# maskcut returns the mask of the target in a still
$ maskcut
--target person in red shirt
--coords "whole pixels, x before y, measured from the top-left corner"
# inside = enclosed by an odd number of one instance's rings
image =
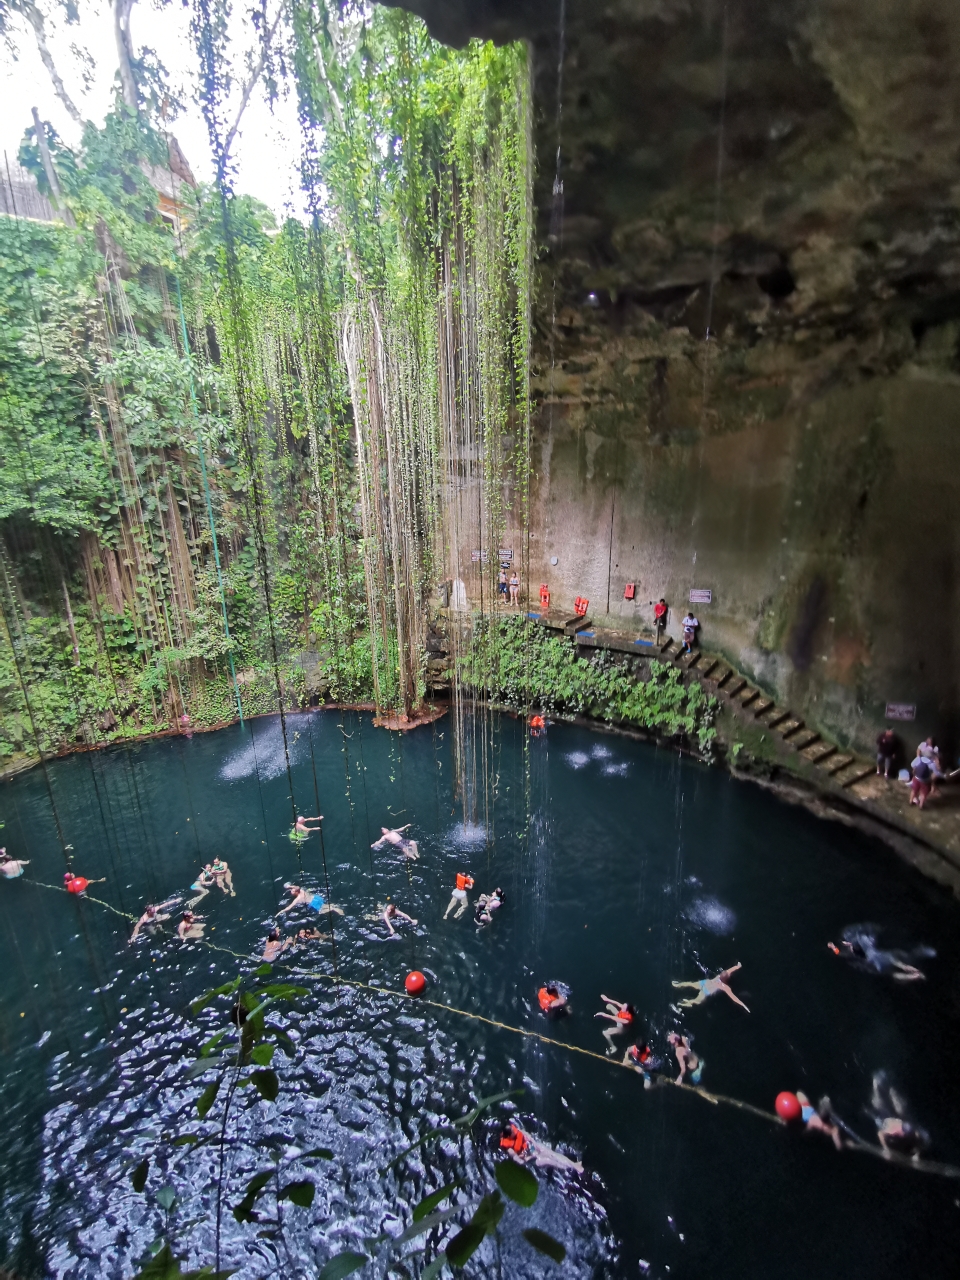
[[[665,599],[661,598],[654,606],[654,616],[656,639],[657,645],[662,644],[663,634],[666,624],[668,609]]]

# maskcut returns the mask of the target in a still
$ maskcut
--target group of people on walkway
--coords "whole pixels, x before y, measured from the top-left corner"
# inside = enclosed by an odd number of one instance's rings
[[[922,810],[929,799],[938,797],[937,784],[960,776],[960,767],[947,773],[942,766],[940,751],[932,735],[919,742],[908,769],[901,770],[898,777],[910,786],[910,805],[915,805]],[[877,735],[876,775],[890,779],[896,768],[896,761],[900,748],[897,736],[892,729],[886,728]]]

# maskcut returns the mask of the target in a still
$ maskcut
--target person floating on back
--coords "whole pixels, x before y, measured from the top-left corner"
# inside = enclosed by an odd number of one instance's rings
[[[473,888],[475,879],[464,873],[457,873],[456,884],[447,908],[442,919],[447,918],[452,910],[457,907],[454,918],[456,919],[462,916],[468,907],[468,890]]]
[[[703,1003],[707,998],[716,994],[721,991],[725,994],[735,1003],[739,1005],[749,1012],[746,1005],[736,996],[727,984],[727,980],[743,966],[739,963],[723,971],[714,977],[695,981],[683,981],[673,980],[672,985],[676,988],[692,988],[698,990],[698,994],[695,998],[679,1001],[679,1008],[686,1008]]]
[[[606,1005],[607,1012],[599,1012],[593,1015],[597,1018],[609,1020],[613,1025],[604,1030],[603,1034],[607,1041],[607,1054],[612,1055],[616,1053],[616,1047],[613,1042],[613,1038],[620,1035],[632,1025],[636,1012],[632,1004],[619,1002],[601,993],[601,999]]]
[[[532,1162],[538,1167],[573,1171],[579,1173],[584,1172],[582,1163],[571,1159],[530,1135],[514,1123],[509,1123],[502,1129],[499,1145],[512,1159],[521,1164]]]
[[[381,827],[382,837],[370,846],[373,850],[380,851],[388,844],[398,848],[405,858],[415,860],[419,858],[417,841],[403,837],[401,833],[409,828],[411,824],[407,824],[399,829],[389,829]]]
[[[342,909],[331,904],[327,904],[322,894],[287,882],[284,886],[288,891],[292,899],[285,907],[279,909],[277,914],[283,914],[292,910],[298,906],[308,906],[319,914],[336,913],[343,917],[344,913]]]

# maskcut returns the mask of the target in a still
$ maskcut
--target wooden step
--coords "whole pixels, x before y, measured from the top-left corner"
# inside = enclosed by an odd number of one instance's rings
[[[832,744],[823,742],[811,743],[808,748],[802,749],[804,755],[812,764],[821,765],[830,756],[836,754],[837,750],[836,746]]]
[[[757,719],[763,716],[775,706],[775,700],[763,697],[760,697],[752,706],[752,712]]]
[[[843,754],[832,756],[823,766],[828,774],[834,775],[840,772],[853,762],[854,756]]]
[[[663,645],[659,649],[659,653],[662,655],[666,654],[674,644],[672,637],[667,637]]]
[[[694,667],[702,656],[701,652],[697,650],[693,650],[689,655],[685,655],[687,658],[686,665],[688,669]]]
[[[791,718],[793,713],[788,710],[775,710],[774,714],[767,722],[768,727],[774,728],[778,727],[781,723]]]
[[[866,764],[861,760],[851,767],[849,774],[845,777],[838,779],[843,787],[847,788],[862,780],[875,772],[875,766],[871,764]]]
[[[733,682],[725,687],[724,691],[732,699],[736,698],[742,689],[747,685],[747,681],[741,677],[737,677]]]
[[[777,727],[777,732],[780,733],[785,740],[791,735],[804,728],[804,721],[798,717],[792,717],[781,722]]]
[[[705,682],[714,684],[719,688],[733,673],[731,668],[718,663],[710,675],[705,678]]]
[[[820,735],[816,732],[810,729],[806,729],[792,737],[791,743],[800,753],[815,743],[819,741]]]
[[[709,659],[698,667],[698,675],[703,679],[707,679],[714,670],[718,667],[719,663],[718,659]]]
[[[747,707],[756,699],[760,696],[760,689],[748,687],[739,694],[739,700],[742,706]]]

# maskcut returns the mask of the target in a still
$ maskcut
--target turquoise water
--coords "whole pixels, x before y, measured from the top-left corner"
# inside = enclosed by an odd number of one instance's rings
[[[287,837],[293,809],[278,721],[66,759],[0,785],[2,837],[12,855],[31,858],[24,880],[0,883],[0,927],[7,963],[0,1004],[7,1126],[0,1156],[0,1229],[7,1257],[26,1275],[130,1276],[145,1248],[169,1225],[154,1193],[169,1184],[179,1197],[169,1224],[192,1265],[213,1261],[211,1150],[177,1154],[163,1135],[193,1126],[202,1084],[186,1072],[214,1014],[191,1021],[187,1005],[199,992],[252,966],[288,880],[324,888],[346,914],[336,922],[336,972],[395,989],[412,967],[426,971],[433,999],[601,1053],[600,991],[635,1004],[655,1051],[674,1028],[693,1035],[707,1088],[769,1111],[780,1088],[830,1095],[837,1112],[864,1138],[875,1132],[867,1110],[873,1072],[885,1070],[932,1139],[931,1157],[960,1164],[960,1106],[949,1084],[958,1041],[956,904],[875,842],[662,749],[563,725],[530,746],[516,720],[496,722],[490,832],[466,825],[452,789],[450,721],[400,737],[373,729],[367,716],[320,712],[288,718],[294,805],[324,816],[325,876],[319,837],[296,847]],[[383,1231],[397,1235],[424,1192],[460,1177],[464,1204],[491,1188],[500,1112],[478,1122],[465,1148],[445,1141],[387,1173],[386,1163],[439,1119],[464,1114],[479,1096],[522,1086],[515,1105],[525,1127],[584,1163],[584,1176],[547,1174],[534,1210],[511,1209],[465,1273],[514,1277],[561,1274],[522,1241],[521,1228],[540,1225],[568,1246],[567,1276],[654,1276],[806,1277],[828,1269],[871,1277],[952,1274],[960,1184],[886,1164],[672,1088],[644,1091],[639,1078],[608,1063],[423,1005],[323,982],[335,969],[330,943],[294,957],[310,990],[290,1017],[297,1057],[280,1060],[281,1092],[276,1105],[244,1097],[228,1159],[238,1187],[277,1149],[297,1177],[314,1177],[318,1190],[310,1210],[287,1208],[282,1240],[269,1240],[225,1214],[223,1262],[244,1275],[312,1275],[330,1255]],[[126,914],[188,887],[202,863],[222,854],[232,866],[237,897],[212,892],[202,903],[210,946],[180,943],[169,931],[128,947],[129,922],[102,907],[56,891],[65,867],[53,807],[78,872],[107,881],[89,891]],[[846,924],[878,923],[893,945],[933,947],[925,983],[903,984],[852,969],[825,948]],[[473,874],[479,891],[503,884],[508,902],[489,929],[442,917],[458,870]],[[678,1015],[671,978],[697,978],[738,960],[744,967],[732,982],[750,1014],[721,997]],[[548,1026],[536,1011],[536,987],[553,977],[572,986],[572,1016]],[[369,849],[381,826],[412,822],[420,861]],[[389,896],[420,923],[389,942],[375,916]],[[145,1155],[154,1162],[146,1194],[132,1193],[129,1170]],[[296,1153],[324,1145],[335,1161],[305,1165]]]

